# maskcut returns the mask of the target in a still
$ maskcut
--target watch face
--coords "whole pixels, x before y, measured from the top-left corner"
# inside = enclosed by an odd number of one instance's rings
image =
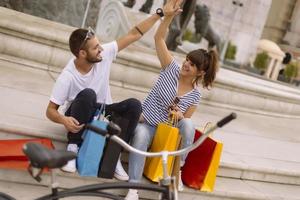
[[[157,14],[161,17],[163,17],[164,16],[163,11],[161,8],[159,8],[156,10],[156,14]]]

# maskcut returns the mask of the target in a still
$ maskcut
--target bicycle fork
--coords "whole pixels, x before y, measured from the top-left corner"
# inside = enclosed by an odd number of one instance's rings
[[[56,169],[50,169],[51,178],[51,182],[49,186],[51,187],[52,194],[50,195],[53,197],[52,200],[58,200],[58,198],[54,198],[57,196],[58,192],[58,188],[59,184],[57,180],[56,173]],[[41,175],[43,171],[43,169],[34,167],[31,165],[29,165],[27,171],[28,169],[29,174],[38,182],[41,182],[42,178],[41,179]]]
[[[55,174],[56,169],[52,169],[51,172],[51,184],[50,186],[52,191],[52,195],[53,197],[57,196],[58,192],[58,190],[59,182],[58,184],[56,173]],[[53,198],[53,200],[58,200],[58,198]]]
[[[176,183],[176,177],[173,177],[171,178],[168,172],[168,168],[167,166],[168,162],[168,158],[169,154],[168,151],[163,151],[162,154],[163,173],[163,177],[160,181],[160,185],[162,185],[169,188],[168,190],[169,192],[168,194],[164,194],[164,192],[160,198],[161,199],[167,199],[178,200],[178,195]]]

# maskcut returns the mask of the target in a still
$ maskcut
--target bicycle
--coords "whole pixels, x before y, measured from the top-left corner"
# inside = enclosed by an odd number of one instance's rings
[[[178,192],[175,183],[175,177],[169,177],[167,170],[167,161],[168,156],[178,156],[191,151],[198,147],[215,129],[220,128],[232,120],[236,118],[236,113],[232,113],[225,117],[205,131],[199,139],[191,145],[183,149],[170,152],[166,151],[158,152],[146,152],[136,149],[117,136],[121,131],[120,127],[110,121],[106,130],[101,129],[88,124],[86,128],[111,139],[116,142],[128,151],[133,152],[148,157],[155,157],[162,156],[163,173],[163,177],[161,180],[159,185],[126,182],[108,183],[92,184],[58,191],[58,182],[56,182],[56,178],[54,170],[51,170],[51,188],[52,192],[49,194],[38,198],[35,200],[57,200],[61,198],[76,196],[88,196],[101,197],[118,200],[124,199],[122,197],[109,193],[105,192],[105,190],[118,189],[129,189],[148,190],[158,192],[160,193],[160,199],[165,200],[178,200]],[[76,154],[72,152],[57,150],[50,150],[40,144],[31,142],[24,145],[23,151],[28,158],[30,163],[28,170],[32,177],[38,181],[41,180],[40,176],[44,168],[53,169],[62,167],[70,160],[76,158]],[[9,195],[0,192],[0,199],[11,200],[16,200]]]

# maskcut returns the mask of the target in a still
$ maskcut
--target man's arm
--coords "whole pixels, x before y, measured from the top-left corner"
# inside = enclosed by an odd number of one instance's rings
[[[49,102],[46,112],[46,116],[52,121],[58,123],[63,124],[67,130],[73,133],[77,133],[78,132],[83,128],[84,124],[80,125],[78,121],[75,118],[67,116],[61,115],[58,111],[59,105],[56,104],[50,101]]]
[[[138,40],[142,37],[142,34],[146,33],[160,18],[161,17],[156,14],[154,14],[145,20],[141,22],[130,30],[126,35],[121,37],[122,38],[117,39],[118,51],[120,51],[125,48],[132,43]],[[141,32],[141,33],[139,32],[140,30]]]
[[[161,66],[163,69],[168,66],[171,62],[173,58],[167,47],[165,40],[166,34],[167,34],[167,30],[174,16],[165,16],[164,20],[162,22],[157,30],[157,31],[154,37],[155,41],[155,44],[157,55],[161,64]]]

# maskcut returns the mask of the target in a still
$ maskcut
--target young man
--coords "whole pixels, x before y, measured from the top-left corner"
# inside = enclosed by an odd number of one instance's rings
[[[47,109],[46,114],[49,119],[54,122],[59,123],[64,125],[68,132],[68,143],[67,150],[72,151],[77,153],[82,141],[81,137],[84,130],[84,125],[92,120],[96,110],[102,103],[106,103],[106,112],[110,113],[114,112],[129,120],[128,128],[126,133],[128,142],[138,122],[141,111],[141,105],[139,101],[135,99],[128,99],[119,103],[112,104],[112,100],[109,85],[109,81],[110,67],[118,52],[139,39],[160,19],[160,12],[152,15],[134,27],[125,35],[115,41],[102,45],[97,38],[92,30],[80,29],[75,30],[71,35],[69,39],[69,46],[71,51],[75,57],[71,59],[65,67],[55,83]],[[128,176],[122,167],[119,160],[115,172],[115,177],[122,180],[128,180]],[[76,161],[72,160],[67,165],[62,168],[65,171],[72,172],[76,172]],[[58,112],[58,108],[64,104],[66,113],[63,115]]]

